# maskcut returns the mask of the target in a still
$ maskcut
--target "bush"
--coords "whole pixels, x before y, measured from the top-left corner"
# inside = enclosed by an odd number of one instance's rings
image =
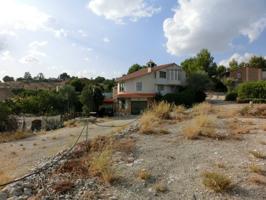
[[[227,92],[227,88],[225,84],[220,80],[215,78],[212,79],[213,85],[213,87],[214,91],[219,92]]]
[[[237,92],[231,91],[233,92],[228,92],[226,95],[225,100],[228,101],[236,101],[238,95]]]
[[[249,82],[243,83],[238,86],[238,98],[240,101],[245,100],[260,100],[258,101],[266,100],[266,81],[252,81],[254,82]]]
[[[207,187],[215,191],[216,192],[222,192],[230,188],[231,186],[231,182],[230,178],[222,174],[214,172],[206,172],[204,173],[203,174],[203,184]]]
[[[4,103],[0,103],[0,132],[9,131],[15,130],[17,128],[17,124],[16,119],[10,116],[11,112],[11,110],[8,106],[8,105]]]
[[[195,103],[199,103],[204,101],[206,97],[206,94],[202,91],[196,91],[192,89],[188,88],[178,93],[171,93],[167,94],[162,97],[163,100],[169,102],[169,103],[173,103],[177,105],[180,105],[191,106]]]

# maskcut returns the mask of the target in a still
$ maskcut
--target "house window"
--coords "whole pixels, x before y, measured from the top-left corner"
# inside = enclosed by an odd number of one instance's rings
[[[178,80],[181,80],[182,79],[181,74],[181,70],[178,70],[177,72]]]
[[[142,82],[137,82],[136,85],[136,91],[142,91]]]
[[[178,71],[176,69],[174,72],[175,80],[178,80]]]
[[[125,83],[120,83],[119,86],[119,90],[120,92],[124,92],[125,90]]]
[[[164,85],[158,85],[158,92],[164,91]]]
[[[166,79],[166,72],[162,71],[159,72],[159,77],[165,79]]]

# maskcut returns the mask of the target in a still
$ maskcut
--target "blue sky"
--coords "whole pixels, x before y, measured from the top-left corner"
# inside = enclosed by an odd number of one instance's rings
[[[253,54],[265,56],[266,46],[266,2],[261,0],[201,0],[76,0],[0,0],[0,78],[7,74],[16,77],[23,76],[25,71],[30,71],[33,76],[42,71],[46,77],[55,77],[64,72],[81,77],[87,77],[104,76],[109,78],[119,76],[127,71],[128,67],[135,63],[144,64],[151,59],[160,64],[174,62],[178,64],[187,57],[195,55],[202,48],[209,48],[218,63],[227,65],[229,60],[233,58],[239,61],[247,61]]]

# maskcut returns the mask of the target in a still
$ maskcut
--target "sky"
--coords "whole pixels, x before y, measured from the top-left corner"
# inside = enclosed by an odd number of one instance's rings
[[[61,73],[66,72],[74,76],[92,78],[90,77],[103,76],[109,78],[117,77],[127,72],[128,68],[135,63],[144,64],[151,60],[158,64],[170,63],[174,62],[178,64],[187,58],[193,56],[203,48],[209,49],[218,64],[228,65],[229,61],[233,58],[240,62],[247,61],[252,55],[266,56],[266,0],[260,0],[134,0],[0,0],[0,78],[6,75],[17,77],[22,77],[27,70],[35,77],[40,71],[47,77],[56,77]]]

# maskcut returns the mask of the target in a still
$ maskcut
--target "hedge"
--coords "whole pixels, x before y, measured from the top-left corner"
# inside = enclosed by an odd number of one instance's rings
[[[180,105],[191,106],[196,103],[199,103],[204,101],[206,97],[206,94],[202,91],[197,91],[197,92],[191,89],[188,88],[180,92],[176,93],[170,93],[163,96],[161,100],[168,101],[166,102],[177,104],[175,105]]]
[[[238,99],[239,101],[248,100],[252,101],[255,100],[259,100],[261,101],[266,100],[266,81],[251,81],[253,82],[249,82],[243,83],[239,85],[237,90],[238,94]]]
[[[225,100],[228,101],[236,101],[238,95],[237,92],[233,91],[232,92],[228,92],[226,95]]]

